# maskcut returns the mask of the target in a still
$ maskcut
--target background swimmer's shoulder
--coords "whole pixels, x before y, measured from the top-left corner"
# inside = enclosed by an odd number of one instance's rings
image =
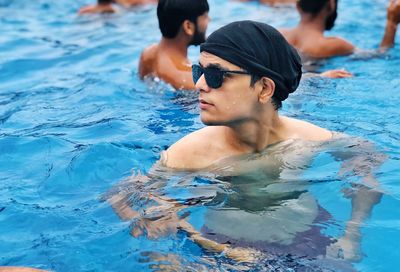
[[[140,57],[139,68],[139,73],[142,78],[147,75],[154,73],[155,66],[157,58],[158,46],[157,44],[154,44],[144,49]]]

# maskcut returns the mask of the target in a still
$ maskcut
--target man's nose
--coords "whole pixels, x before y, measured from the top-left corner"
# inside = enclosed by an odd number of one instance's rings
[[[196,89],[197,90],[207,92],[211,91],[211,88],[208,86],[206,81],[205,78],[204,73],[198,80],[195,85]]]

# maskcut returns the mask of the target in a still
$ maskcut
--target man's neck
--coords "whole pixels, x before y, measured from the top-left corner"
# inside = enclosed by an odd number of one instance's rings
[[[177,35],[177,37],[171,39],[162,37],[162,38],[159,44],[160,49],[170,52],[176,56],[187,59],[187,53],[189,44],[188,44],[187,40],[179,35]]]
[[[321,14],[316,16],[313,16],[309,14],[301,14],[301,19],[297,27],[299,29],[304,29],[308,31],[312,31],[317,32],[323,34],[325,30],[325,20],[326,20],[325,16]]]
[[[276,110],[272,110],[271,114],[265,115],[266,118],[255,120],[247,120],[235,125],[227,127],[225,133],[228,143],[235,149],[241,152],[245,153],[260,152],[268,146],[286,139],[285,127]]]

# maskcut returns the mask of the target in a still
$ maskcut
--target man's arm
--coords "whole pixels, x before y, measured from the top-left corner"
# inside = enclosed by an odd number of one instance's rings
[[[361,246],[361,228],[365,220],[369,218],[375,205],[379,203],[382,197],[382,193],[379,187],[379,183],[374,177],[374,172],[384,161],[386,156],[376,151],[371,143],[366,141],[358,141],[353,145],[348,153],[337,153],[333,155],[343,161],[339,175],[344,176],[350,172],[362,178],[362,183],[353,185],[347,196],[351,198],[351,217],[346,226],[345,231],[343,236],[339,238],[337,242],[329,247],[327,251],[328,256],[336,258],[343,258],[355,261],[361,260],[360,248]],[[351,151],[355,149],[356,155]]]
[[[397,27],[400,21],[400,0],[391,0],[391,1],[387,10],[387,17],[385,29],[384,34],[382,40],[378,49],[370,50],[356,49],[354,53],[353,59],[368,59],[377,57],[381,57],[388,49],[394,46],[395,38],[397,30]]]
[[[380,202],[382,195],[382,193],[374,189],[361,185],[353,188],[354,191],[351,196],[351,218],[347,223],[344,231],[344,235],[338,239],[335,243],[329,246],[327,250],[327,256],[335,258],[342,258],[354,261],[360,261],[362,257],[361,250],[361,228],[363,224],[370,216],[374,206]]]
[[[389,48],[394,47],[395,38],[397,30],[397,27],[400,22],[400,0],[391,0],[389,6],[387,10],[387,17],[385,29],[383,37],[377,52],[372,51],[358,50],[350,43],[340,38],[326,38],[326,39],[322,48],[324,48],[322,54],[326,57],[336,56],[341,55],[348,55],[358,51],[357,56],[364,58],[380,56],[382,52],[384,52]]]
[[[123,184],[117,193],[113,193],[106,199],[121,219],[125,221],[136,220],[135,224],[131,231],[131,236],[138,237],[146,231],[148,239],[155,239],[175,232],[179,230],[187,232],[188,238],[203,248],[210,251],[218,253],[222,253],[227,257],[238,262],[254,262],[261,254],[257,251],[249,248],[233,247],[226,244],[222,244],[206,238],[189,223],[185,219],[186,215],[180,216],[179,213],[190,206],[182,204],[175,200],[162,196],[157,195],[150,193],[145,194],[151,200],[158,204],[147,208],[141,213],[132,209],[131,204],[129,200],[134,192],[129,183],[145,183],[151,181],[150,177],[139,175],[131,177],[128,181],[121,183]],[[122,187],[131,187],[127,190]],[[132,185],[138,188],[142,186],[140,186]]]
[[[329,70],[321,73],[309,72],[304,72],[302,76],[302,79],[316,77],[335,78],[349,78],[354,76],[349,72],[344,69],[335,69],[333,70]]]
[[[399,24],[400,20],[400,1],[398,0],[391,0],[387,13],[387,18],[385,30],[383,38],[381,42],[380,47],[381,50],[385,50],[394,46],[395,37],[397,30],[397,25]]]

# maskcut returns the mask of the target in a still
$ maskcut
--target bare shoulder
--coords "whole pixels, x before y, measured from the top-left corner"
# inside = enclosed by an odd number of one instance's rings
[[[142,79],[146,76],[149,75],[155,76],[172,85],[175,89],[194,90],[195,88],[192,76],[190,60],[177,54],[173,51],[167,49],[158,44],[154,44],[144,49],[141,55],[139,65],[139,74]]]
[[[221,133],[220,127],[205,127],[186,136],[181,139],[168,148],[164,153],[163,164],[168,167],[178,169],[199,169],[204,168],[212,164],[218,157],[217,152],[215,152],[219,136]]]
[[[339,37],[325,37],[320,40],[321,50],[322,57],[329,57],[343,55],[348,55],[353,53],[355,49],[354,45],[349,42],[346,40]]]
[[[286,124],[290,132],[291,138],[296,138],[311,141],[326,141],[331,139],[333,135],[331,131],[328,130],[315,125],[306,121],[281,116],[282,121]]]
[[[155,70],[155,74],[165,81],[172,85],[176,89],[180,89],[191,90],[195,89],[192,76],[191,65],[190,60],[179,55],[169,50],[162,50],[160,47],[158,54],[157,64]]]
[[[284,36],[290,33],[291,31],[291,29],[285,28],[281,28],[277,30]]]
[[[293,45],[294,44],[294,40],[293,29],[284,28],[282,29],[278,29],[278,30],[285,38],[289,43]]]
[[[152,74],[154,69],[157,56],[158,48],[158,44],[154,44],[144,49],[141,55],[139,65],[139,73],[142,78],[147,75]]]

